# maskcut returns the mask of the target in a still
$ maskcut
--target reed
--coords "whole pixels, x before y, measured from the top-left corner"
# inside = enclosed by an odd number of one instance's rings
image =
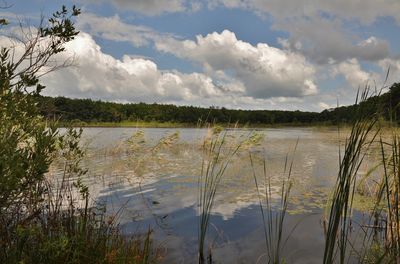
[[[400,263],[400,204],[399,200],[400,184],[400,137],[397,130],[393,128],[391,135],[388,141],[386,143],[381,137],[379,141],[381,149],[383,172],[382,178],[376,196],[376,205],[373,212],[375,219],[375,227],[382,227],[383,235],[379,237],[374,237],[374,244],[379,245],[380,257],[384,260],[396,263]],[[378,206],[383,202],[384,206]]]
[[[225,131],[219,127],[216,127],[210,130],[210,135],[205,139],[202,147],[203,151],[203,156],[201,172],[198,181],[199,190],[198,195],[199,210],[198,239],[198,262],[202,264],[207,262],[212,264],[212,253],[210,247],[207,257],[207,261],[205,255],[206,237],[210,221],[211,212],[212,212],[218,188],[222,178],[232,160],[242,146],[248,142],[249,136],[241,137],[239,136],[238,141],[234,140],[232,141],[227,131]]]
[[[337,262],[345,264],[349,248],[349,240],[351,225],[351,218],[357,175],[359,169],[366,155],[368,149],[374,141],[377,135],[379,130],[373,131],[378,119],[376,115],[365,115],[361,104],[369,98],[369,86],[360,94],[360,103],[355,116],[355,120],[350,132],[350,136],[346,139],[343,156],[339,149],[340,159],[338,177],[333,191],[332,200],[330,206],[327,224],[325,245],[323,263],[328,264]],[[358,95],[357,97],[356,104],[358,103]]]
[[[13,206],[0,216],[0,263],[133,263],[137,264],[152,263],[158,253],[153,253],[153,249],[150,228],[146,233],[126,238],[121,232],[117,221],[118,215],[111,215],[107,213],[105,207],[91,200],[89,189],[84,183],[83,178],[87,172],[80,164],[85,154],[79,145],[81,132],[73,129],[68,129],[65,135],[57,141],[58,152],[55,158],[59,162],[63,164],[63,172],[60,178],[47,176],[42,182],[38,182],[35,187],[43,191],[36,191],[37,195],[25,202],[23,207],[18,208],[20,202],[16,199]]]
[[[288,207],[289,198],[292,185],[291,177],[294,160],[294,154],[297,148],[298,142],[297,140],[290,163],[289,161],[289,156],[286,155],[279,201],[275,202],[272,196],[273,195],[271,185],[271,177],[267,172],[267,166],[265,158],[265,154],[262,163],[262,169],[264,181],[264,188],[265,192],[263,196],[261,187],[257,179],[256,167],[253,156],[250,151],[249,155],[253,176],[258,196],[260,211],[262,216],[264,233],[266,248],[267,263],[275,264],[284,263],[285,259],[282,255],[282,251],[294,228],[289,234],[287,238],[283,241],[283,236],[284,222]]]

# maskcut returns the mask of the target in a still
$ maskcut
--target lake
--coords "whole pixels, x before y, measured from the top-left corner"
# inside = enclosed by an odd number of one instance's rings
[[[293,184],[288,212],[284,227],[284,238],[290,235],[284,248],[283,253],[288,263],[321,263],[324,249],[324,236],[322,223],[327,198],[337,176],[339,160],[339,146],[344,144],[335,128],[270,128],[253,130],[234,130],[227,132],[231,135],[255,133],[263,138],[256,144],[242,151],[235,156],[220,183],[210,221],[207,244],[212,246],[213,259],[220,263],[248,263],[265,262],[265,240],[258,195],[253,174],[254,170],[260,186],[264,181],[262,160],[265,160],[266,170],[274,191],[274,198],[278,202],[284,174],[285,160],[293,161],[293,170],[291,175]],[[122,230],[128,235],[143,232],[149,228],[153,229],[154,245],[161,248],[165,253],[162,263],[197,263],[198,214],[198,182],[202,164],[202,155],[201,146],[204,138],[208,133],[207,129],[185,129],[85,128],[83,132],[83,140],[89,154],[82,164],[90,170],[84,181],[89,186],[93,200],[106,204],[110,213],[118,212]],[[249,153],[259,157],[251,167]],[[56,165],[51,172],[55,175],[60,172]],[[362,166],[360,173],[368,169]],[[162,140],[163,144],[157,145]]]

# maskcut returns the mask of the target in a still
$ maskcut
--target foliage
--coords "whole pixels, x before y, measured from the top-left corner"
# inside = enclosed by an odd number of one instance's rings
[[[103,207],[91,203],[88,188],[81,179],[88,172],[79,165],[85,154],[80,145],[81,130],[68,129],[64,134],[57,131],[55,123],[46,121],[40,114],[37,104],[37,99],[45,87],[39,83],[40,76],[67,65],[67,61],[60,63],[52,59],[57,54],[64,51],[64,44],[74,39],[78,32],[74,28],[73,18],[81,13],[75,6],[70,13],[64,5],[61,10],[53,14],[46,25],[42,25],[36,30],[22,31],[22,35],[11,40],[13,46],[0,49],[0,206],[0,263],[150,263],[151,235],[150,229],[143,237],[125,238],[120,232],[114,216],[108,217]],[[64,164],[62,178],[49,178],[49,166],[56,160]],[[7,20],[0,20],[0,24],[7,25]]]
[[[150,261],[151,233],[150,229],[146,235],[129,238],[125,238],[119,231],[118,226],[115,222],[116,216],[107,216],[104,207],[98,205],[92,206],[89,199],[88,187],[84,185],[81,176],[85,175],[87,171],[80,167],[80,162],[85,154],[79,146],[81,130],[69,129],[64,135],[57,138],[56,147],[57,161],[64,164],[64,171],[61,179],[52,179],[39,182],[45,191],[40,195],[41,201],[34,203],[37,207],[36,215],[30,219],[24,218],[21,222],[20,218],[27,213],[22,211],[17,212],[14,219],[5,219],[13,222],[13,226],[8,226],[3,232],[7,232],[7,236],[2,236],[3,247],[0,256],[1,263],[83,263],[146,263]]]
[[[336,184],[334,188],[327,225],[325,249],[324,254],[324,263],[332,263],[335,261],[337,252],[339,253],[339,263],[345,263],[348,245],[349,233],[351,226],[351,218],[352,207],[356,183],[357,174],[366,154],[365,148],[368,148],[374,140],[377,132],[374,132],[373,129],[377,121],[377,116],[370,116],[363,108],[363,102],[367,101],[369,91],[367,87],[361,95],[361,103],[358,105],[356,114],[357,118],[354,123],[349,137],[346,141],[343,157],[341,157],[338,176]],[[372,139],[367,138],[372,134]]]
[[[40,97],[38,99],[42,114],[51,119],[55,118],[65,122],[74,121],[83,121],[87,123],[106,122],[115,122],[117,123],[127,121],[164,122],[183,123],[195,125],[201,120],[210,123],[223,123],[258,124],[283,124],[287,123],[296,124],[310,124],[317,121],[318,114],[309,112],[269,110],[232,110],[224,108],[215,108],[217,107],[204,108],[192,106],[178,106],[174,105],[137,103],[123,104],[109,102],[95,101],[88,99],[71,99],[63,97]]]
[[[376,258],[385,263],[398,263],[400,260],[400,204],[399,200],[400,186],[400,147],[399,143],[400,137],[398,130],[392,127],[389,139],[385,142],[381,135],[380,142],[383,170],[382,176],[377,186],[374,197],[376,201],[374,209],[371,214],[374,223],[374,227],[383,230],[383,236],[377,236],[376,234],[372,236],[371,251],[375,253]],[[366,254],[366,257],[371,257],[371,254]]]
[[[1,125],[0,130],[0,178],[0,215],[10,219],[22,209],[28,219],[34,217],[37,213],[37,206],[45,189],[42,185],[46,173],[52,160],[52,155],[56,149],[56,142],[59,137],[58,133],[54,126],[46,124],[39,114],[34,98],[39,94],[44,87],[39,84],[37,73],[44,67],[51,57],[63,50],[63,44],[72,39],[77,33],[74,29],[58,32],[63,28],[72,23],[70,17],[65,13],[61,17],[53,18],[48,26],[40,27],[36,34],[29,39],[25,39],[24,44],[25,49],[17,60],[12,54],[13,50],[9,48],[2,48],[0,52],[0,121]],[[6,229],[11,228],[10,223],[4,222]],[[74,15],[79,14],[79,10],[74,7]],[[57,34],[43,33],[57,31]],[[43,42],[47,42],[47,46],[43,47]]]
[[[358,105],[344,106],[329,110],[325,110],[321,112],[318,119],[321,121],[331,121],[336,124],[341,123],[353,123],[358,117],[359,119],[358,113],[360,113],[359,108],[362,108],[365,115],[372,115],[378,112],[386,120],[398,120],[397,116],[399,116],[400,112],[400,83],[393,83],[387,92],[381,95],[378,91],[374,96],[371,96],[362,102]]]
[[[76,122],[82,121],[87,123],[106,122],[114,122],[118,123],[126,121],[164,122],[183,123],[195,125],[200,120],[211,123],[235,123],[255,125],[295,124],[326,124],[351,123],[355,120],[357,111],[357,105],[346,106],[325,110],[320,113],[296,111],[260,110],[236,110],[212,107],[208,108],[203,108],[191,106],[182,106],[158,104],[135,103],[125,104],[98,101],[94,101],[90,99],[71,99],[63,97],[39,97],[38,100],[41,112],[45,116],[49,118],[58,118],[62,121],[69,122],[71,121]],[[396,115],[400,115],[400,84],[393,84],[387,93],[381,95],[372,96],[360,104],[367,113],[372,114],[378,112],[382,113],[385,119],[390,120],[389,109],[395,110]]]

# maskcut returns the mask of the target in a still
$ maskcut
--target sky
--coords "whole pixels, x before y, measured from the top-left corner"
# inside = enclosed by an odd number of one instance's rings
[[[0,10],[0,16],[8,19],[12,28],[17,21],[23,21],[25,26],[37,24],[41,15],[49,16],[63,5],[80,7],[82,11],[75,24],[80,33],[73,41],[67,44],[65,53],[57,57],[61,60],[74,58],[73,66],[45,75],[42,81],[47,87],[43,93],[47,95],[99,99],[107,101],[124,102],[170,103],[180,105],[211,106],[238,109],[266,109],[319,111],[339,105],[354,103],[358,89],[368,85],[379,90],[400,80],[400,0],[394,0],[154,0],[7,0],[9,8]],[[8,35],[2,31],[0,41],[3,47]],[[389,78],[385,81],[389,69]]]

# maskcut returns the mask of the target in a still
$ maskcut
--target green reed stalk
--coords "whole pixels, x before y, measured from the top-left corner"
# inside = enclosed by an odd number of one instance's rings
[[[345,262],[348,245],[348,241],[351,222],[351,214],[355,189],[356,177],[359,169],[366,154],[366,150],[373,142],[378,132],[373,133],[373,129],[377,121],[376,116],[368,116],[362,113],[361,103],[368,99],[369,86],[363,92],[361,96],[361,100],[356,118],[352,127],[350,135],[345,144],[344,154],[340,159],[338,176],[333,194],[328,221],[323,262],[325,264],[332,264],[335,260],[338,253],[339,255],[339,263]],[[372,140],[367,139],[372,133]]]
[[[281,252],[284,246],[294,229],[289,234],[285,241],[282,244],[282,240],[285,216],[286,216],[288,206],[288,202],[292,185],[291,178],[294,159],[294,154],[289,165],[288,164],[288,157],[286,155],[283,175],[287,175],[285,179],[283,179],[280,195],[280,200],[277,209],[273,208],[272,201],[271,177],[268,176],[265,157],[263,160],[263,171],[265,190],[265,199],[262,198],[259,184],[257,179],[255,167],[251,153],[250,154],[250,161],[253,172],[253,176],[259,200],[259,204],[263,222],[263,227],[266,246],[266,254],[268,258],[268,263],[276,264],[283,263],[285,259],[281,256]],[[297,150],[298,140],[295,146],[294,153]]]
[[[216,194],[220,182],[228,166],[233,158],[240,148],[244,141],[236,143],[234,146],[229,146],[227,139],[227,131],[221,132],[220,131],[214,133],[209,140],[205,140],[203,146],[203,157],[201,173],[198,181],[199,189],[199,205],[200,217],[198,231],[198,238],[199,242],[198,251],[198,257],[199,263],[205,263],[205,241],[210,219],[211,212],[213,208]],[[212,262],[211,257],[211,251],[208,254],[208,262]]]
[[[391,259],[395,263],[400,263],[400,216],[399,212],[400,206],[399,200],[400,180],[400,150],[399,137],[395,131],[393,131],[391,142],[386,144],[389,148],[390,156],[387,157],[384,146],[385,144],[382,139],[380,139],[381,151],[384,170],[383,171],[383,183],[379,193],[383,194],[377,197],[379,202],[384,194],[386,201],[386,209],[384,212],[380,211],[379,215],[385,222],[385,231],[384,241],[380,241],[385,248],[385,252],[388,256],[387,258]]]

